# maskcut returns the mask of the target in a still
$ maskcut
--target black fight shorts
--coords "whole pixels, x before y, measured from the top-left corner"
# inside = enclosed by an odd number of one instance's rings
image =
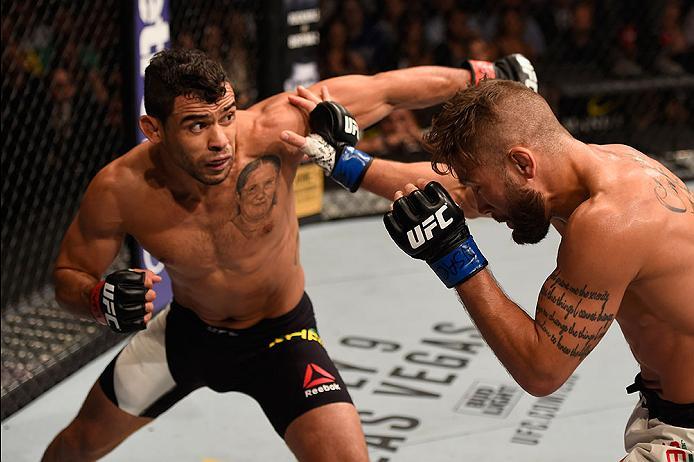
[[[317,330],[312,304],[305,293],[298,305],[291,311],[277,318],[265,319],[247,329],[224,329],[205,324],[194,312],[174,302],[157,315],[148,325],[147,329],[139,332],[105,369],[99,380],[101,388],[109,399],[124,411],[136,416],[157,417],[191,392],[201,387],[208,387],[218,392],[241,392],[255,398],[278,434],[283,437],[289,424],[303,413],[326,404],[340,402],[352,403],[346,387],[336,368],[323,346]]]

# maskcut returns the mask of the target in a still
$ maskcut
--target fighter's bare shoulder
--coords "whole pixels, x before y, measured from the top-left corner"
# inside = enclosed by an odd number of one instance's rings
[[[629,210],[623,207],[607,194],[602,193],[583,202],[571,215],[567,221],[564,233],[564,239],[578,237],[583,240],[590,240],[617,239],[624,238],[631,228],[632,220]]]
[[[633,269],[637,269],[645,260],[649,247],[649,241],[662,230],[664,209],[651,185],[652,177],[649,173],[657,167],[650,163],[647,157],[627,147],[611,147],[607,148],[619,158],[613,163],[606,159],[604,175],[597,180],[597,191],[577,207],[568,219],[564,228],[560,254],[591,253],[605,262],[618,262],[625,271],[628,265],[633,265]],[[628,168],[633,163],[636,168]],[[668,173],[664,170],[659,175]]]
[[[238,113],[238,143],[252,143],[252,150],[265,152],[270,151],[288,154],[298,154],[294,149],[290,151],[285,143],[281,142],[280,135],[283,130],[291,130],[301,134],[306,134],[308,130],[308,124],[307,117],[298,109],[288,102],[288,93],[284,92],[265,99]]]
[[[630,204],[634,203],[638,204],[637,212],[643,217],[657,217],[664,218],[673,214],[691,217],[694,213],[694,196],[684,182],[657,160],[628,146],[622,145],[607,145],[599,148],[617,158],[619,163],[615,164],[611,177],[614,188],[615,194],[621,204]]]
[[[557,265],[568,275],[583,275],[590,278],[596,284],[602,284],[604,290],[608,287],[613,289],[622,283],[636,278],[646,257],[647,241],[653,231],[647,231],[648,227],[633,221],[626,210],[620,208],[610,200],[600,198],[587,200],[572,213],[562,233],[562,237],[557,256]]]
[[[146,194],[147,190],[151,189],[148,184],[152,179],[150,173],[155,171],[151,153],[151,143],[147,142],[138,145],[126,153],[107,164],[97,173],[91,181],[85,194],[85,200],[96,199],[101,203],[112,207],[125,200],[141,198],[141,194]]]

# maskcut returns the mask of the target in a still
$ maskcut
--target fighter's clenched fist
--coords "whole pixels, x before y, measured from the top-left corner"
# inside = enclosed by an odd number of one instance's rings
[[[154,282],[159,282],[162,278],[148,271],[134,270],[127,269],[114,272],[95,285],[91,292],[91,305],[92,313],[99,323],[109,326],[115,332],[126,333],[145,329],[146,323],[151,317],[153,309],[153,304],[156,294],[152,287]]]
[[[417,189],[396,200],[393,205],[393,210],[384,216],[384,223],[391,237],[403,251],[414,258],[425,260],[432,268],[447,287],[451,288],[468,279],[486,266],[487,261],[477,247],[469,231],[462,211],[441,184],[431,181],[422,190]]]

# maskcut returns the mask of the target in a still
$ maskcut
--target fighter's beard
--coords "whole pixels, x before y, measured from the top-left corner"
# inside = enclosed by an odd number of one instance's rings
[[[509,213],[508,220],[513,226],[512,237],[515,242],[519,244],[536,244],[546,237],[550,226],[550,221],[546,216],[543,194],[528,188],[521,188],[506,179],[506,194],[509,205]]]

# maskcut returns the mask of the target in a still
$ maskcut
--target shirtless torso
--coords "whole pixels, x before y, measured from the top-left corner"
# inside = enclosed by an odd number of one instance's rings
[[[148,143],[141,145],[109,167],[111,175],[127,178],[117,185],[124,193],[119,195],[119,210],[128,211],[122,214],[122,230],[136,238],[141,245],[166,265],[177,301],[193,310],[208,323],[224,327],[241,328],[251,325],[266,317],[276,317],[293,308],[303,294],[304,278],[298,255],[298,223],[295,212],[292,184],[300,159],[289,155],[282,148],[256,141],[263,138],[253,126],[258,115],[250,111],[237,111],[239,133],[231,172],[222,184],[215,187],[214,193],[198,198],[187,197],[183,191],[177,198],[174,186],[157,165],[166,161],[160,157],[167,155]],[[250,219],[243,220],[239,195],[236,187],[240,174],[264,156],[272,156],[280,165],[279,174],[269,167],[268,185],[258,184],[257,213]]]
[[[627,461],[664,460],[667,450],[685,457],[694,441],[694,383],[691,379],[694,359],[694,197],[683,182],[656,161],[625,145],[585,145],[575,139],[561,155],[532,159],[527,151],[516,166],[531,179],[541,169],[546,177],[538,181],[538,219],[546,231],[551,222],[561,235],[556,268],[540,288],[534,318],[508,298],[485,267],[486,263],[465,232],[434,235],[431,241],[437,267],[433,266],[444,283],[452,283],[485,340],[517,382],[532,395],[545,396],[561,387],[617,320],[641,371],[630,391],[642,392],[624,433]],[[519,208],[532,209],[513,201],[512,181],[499,181],[499,171],[478,169],[463,177],[479,207],[479,212],[506,223],[512,230],[526,230],[517,213]],[[413,252],[402,238],[403,231],[429,218],[429,202],[421,202],[431,187],[425,180],[396,193],[392,212],[386,216],[386,229],[405,252]],[[449,228],[460,229],[455,213],[447,216]],[[543,166],[534,171],[527,168],[535,160]],[[520,243],[527,234],[513,237]],[[441,247],[451,252],[442,258]],[[539,232],[534,242],[543,239]],[[417,253],[416,258],[429,258]]]
[[[300,114],[287,111],[288,102],[282,108],[290,117],[276,117],[278,101],[269,101],[257,108],[235,111],[232,131],[227,136],[234,144],[228,165],[206,165],[211,171],[229,169],[227,177],[220,184],[202,185],[176,166],[162,144],[142,143],[108,165],[96,176],[85,195],[79,215],[67,235],[56,268],[70,268],[76,266],[69,260],[82,257],[76,254],[74,243],[78,240],[101,247],[90,253],[89,272],[97,277],[112,258],[124,235],[129,234],[154,256],[165,264],[171,278],[175,299],[210,324],[232,328],[248,327],[263,318],[279,316],[295,306],[303,294],[304,275],[298,259],[298,223],[295,212],[292,182],[302,156],[290,152],[278,139],[279,122],[296,127],[302,122]],[[235,100],[231,93],[211,109],[199,101],[178,97],[170,125],[192,114],[226,115],[224,108]],[[195,166],[211,155],[198,149]],[[89,238],[95,233],[104,233],[104,239],[99,243]],[[244,178],[244,188],[238,187],[240,177]],[[221,126],[222,131],[230,131],[228,126]]]
[[[75,221],[67,232],[56,266],[57,298],[67,309],[84,316],[84,309],[75,306],[101,276],[116,255],[125,235],[130,234],[150,253],[165,264],[173,286],[174,298],[209,323],[222,327],[245,328],[267,317],[276,317],[292,309],[303,293],[304,275],[299,261],[298,228],[292,184],[304,154],[279,139],[283,129],[307,134],[307,115],[292,105],[287,93],[273,96],[245,110],[235,110],[234,93],[230,91],[213,105],[179,95],[166,125],[170,138],[161,143],[160,133],[149,127],[155,142],[145,142],[109,164],[92,180]],[[439,102],[467,83],[470,74],[463,70],[431,67],[369,76],[350,76],[332,79],[316,85],[330,87],[332,92],[352,113],[362,126],[370,126],[398,106],[423,107]],[[402,182],[378,178],[375,192],[389,197]],[[233,155],[228,163],[210,164],[215,152],[221,152],[226,141]],[[421,170],[429,176],[434,175],[428,164],[417,169],[405,168],[402,174],[415,179]],[[203,185],[193,173],[224,181]],[[89,273],[79,286],[80,294],[75,293],[74,278]],[[408,90],[414,84],[428,90],[416,95]],[[204,123],[193,132],[192,125]]]
[[[575,138],[561,125],[544,98],[510,82],[488,81],[459,93],[442,108],[426,138],[432,149],[432,160],[449,166],[468,189],[480,214],[489,216],[511,228],[513,241],[521,245],[541,242],[553,224],[561,236],[555,268],[541,286],[534,311],[520,307],[506,295],[487,268],[485,259],[452,215],[447,230],[431,237],[415,257],[432,259],[443,282],[454,287],[488,345],[517,382],[532,395],[547,396],[562,386],[617,320],[641,371],[628,392],[640,391],[640,398],[627,424],[624,441],[629,461],[665,460],[667,451],[676,446],[680,458],[694,443],[694,382],[691,378],[694,361],[694,196],[684,183],[658,162],[626,145],[588,145]],[[426,221],[429,203],[421,203],[426,195],[415,190],[429,187],[425,181],[408,185],[396,193],[393,212],[386,216],[386,228],[399,246],[405,230]],[[475,125],[465,123],[474,115]]]
[[[636,272],[626,288],[616,319],[641,369],[642,378],[648,387],[657,391],[666,400],[682,403],[694,403],[694,382],[691,378],[691,372],[694,368],[694,196],[685,184],[658,162],[627,146],[621,145],[591,146],[602,166],[595,180],[598,191],[585,206],[605,210],[601,213],[605,221],[616,219],[615,225],[627,231],[632,227],[638,230],[632,249]]]
[[[552,215],[551,223],[562,236],[557,257],[557,267],[544,283],[539,294],[533,329],[537,331],[533,338],[518,339],[520,350],[508,351],[503,348],[496,353],[509,355],[504,363],[518,381],[539,394],[548,393],[559,387],[596,346],[614,321],[618,323],[640,367],[643,383],[666,400],[678,403],[694,403],[694,382],[690,377],[694,362],[694,197],[684,183],[658,162],[625,145],[588,145],[573,140],[573,147],[563,156],[564,167],[551,169],[544,194]],[[504,195],[477,185],[498,184],[493,174],[477,174],[467,183],[472,185],[484,213],[507,218],[500,198]],[[473,277],[465,286],[463,298],[468,308],[480,305],[491,311],[497,298],[481,301],[476,293],[491,282]],[[495,311],[503,316],[505,329],[528,322],[509,311],[505,300]],[[490,343],[505,331],[496,320],[490,326]]]

